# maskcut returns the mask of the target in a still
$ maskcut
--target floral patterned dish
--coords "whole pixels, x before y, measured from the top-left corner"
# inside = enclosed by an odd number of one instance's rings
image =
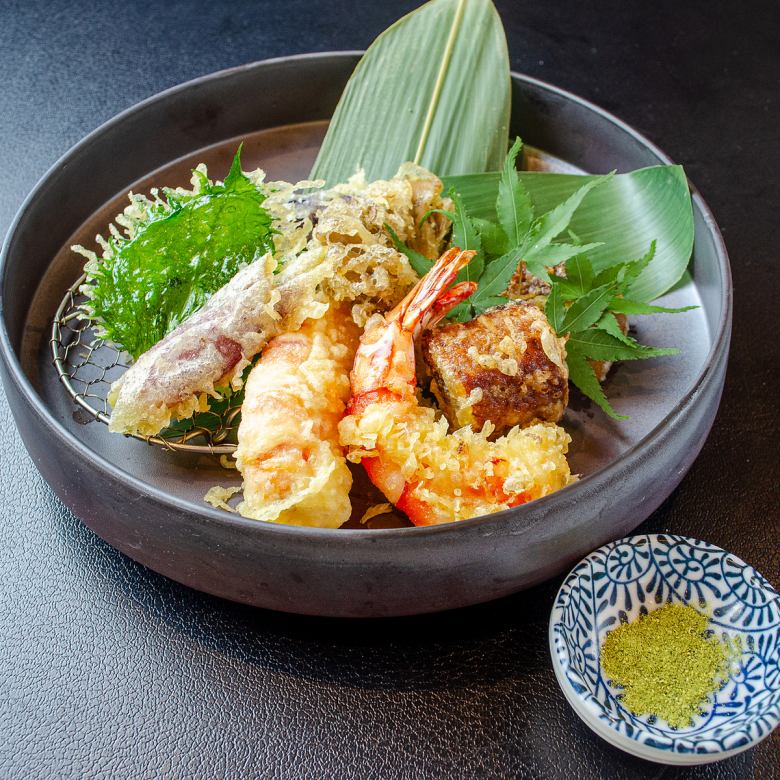
[[[780,596],[763,576],[737,557],[707,542],[666,534],[632,536],[600,547],[578,564],[566,578],[556,598],[551,617],[549,635],[553,666],[560,686],[573,709],[592,730],[612,744],[639,757],[666,764],[694,765],[720,760],[747,749],[768,736],[780,722]],[[635,716],[622,705],[619,689],[605,679],[598,656],[605,634],[624,620],[633,621],[641,614],[669,602],[691,604],[711,616],[711,629],[724,640],[740,638],[744,652],[734,672],[690,728],[675,730],[659,718]]]

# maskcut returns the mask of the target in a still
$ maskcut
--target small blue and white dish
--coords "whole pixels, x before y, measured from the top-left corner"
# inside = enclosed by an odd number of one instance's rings
[[[580,718],[602,738],[629,753],[648,760],[667,764],[690,765],[719,761],[747,749],[764,739],[780,724],[780,597],[764,577],[737,557],[707,542],[666,534],[632,536],[600,547],[576,566],[568,576],[557,594],[550,621],[549,635],[554,671],[566,698]],[[723,640],[740,638],[744,651],[731,676],[689,728],[675,730],[660,719],[634,715],[621,704],[620,691],[603,676],[599,655],[606,634],[622,621],[631,621],[667,602],[690,604],[711,616],[710,628]]]

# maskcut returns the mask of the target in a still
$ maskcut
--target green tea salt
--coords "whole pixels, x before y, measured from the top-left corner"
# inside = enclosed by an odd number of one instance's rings
[[[719,689],[728,676],[732,652],[728,645],[706,634],[709,619],[690,606],[670,603],[630,623],[625,623],[608,633],[601,650],[601,662],[606,678],[623,688],[623,705],[636,715],[654,715],[665,720],[671,727],[679,729],[689,726],[709,697]]]

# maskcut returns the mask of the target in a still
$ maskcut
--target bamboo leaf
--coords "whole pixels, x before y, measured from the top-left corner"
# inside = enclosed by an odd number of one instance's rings
[[[329,186],[345,180],[362,167],[369,180],[392,177],[402,162],[415,161],[440,175],[459,174],[500,169],[507,151],[510,104],[510,77],[506,40],[502,24],[491,0],[433,0],[394,23],[375,40],[357,66],[342,94],[310,177],[325,179]]]
[[[584,242],[603,241],[602,246],[588,253],[596,274],[618,262],[644,255],[651,241],[657,240],[655,256],[632,285],[630,291],[632,301],[649,302],[660,296],[676,284],[684,273],[689,261],[693,244],[693,222],[691,202],[686,178],[681,166],[655,166],[615,176],[588,194],[573,216],[569,227]],[[520,171],[519,176],[531,196],[537,213],[553,208],[575,192],[586,181],[597,177]],[[466,176],[454,176],[446,178],[446,184],[457,189],[472,217],[496,221],[495,204],[500,176],[497,172]]]

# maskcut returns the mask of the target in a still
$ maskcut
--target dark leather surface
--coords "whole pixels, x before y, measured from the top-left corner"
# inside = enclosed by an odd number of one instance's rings
[[[4,400],[0,398],[0,423],[5,437],[0,460],[0,777],[330,777],[729,778],[778,776],[780,737],[777,733],[757,748],[725,762],[693,770],[665,768],[628,757],[595,737],[571,712],[556,684],[547,652],[547,620],[558,581],[489,605],[443,615],[378,622],[348,622],[290,617],[232,605],[181,587],[135,564],[96,538],[54,498],[21,445]],[[777,236],[780,104],[780,15],[776,2],[581,2],[562,3],[498,2],[508,34],[513,67],[588,97],[646,133],[686,169],[715,212],[731,254],[735,285],[734,341],[725,397],[709,442],[681,486],[641,530],[678,532],[709,540],[738,554],[779,585],[780,555],[777,484]],[[51,163],[90,129],[141,98],[194,76],[256,59],[306,51],[361,47],[413,3],[215,2],[7,2],[0,4],[0,230],[5,231],[22,198]]]

